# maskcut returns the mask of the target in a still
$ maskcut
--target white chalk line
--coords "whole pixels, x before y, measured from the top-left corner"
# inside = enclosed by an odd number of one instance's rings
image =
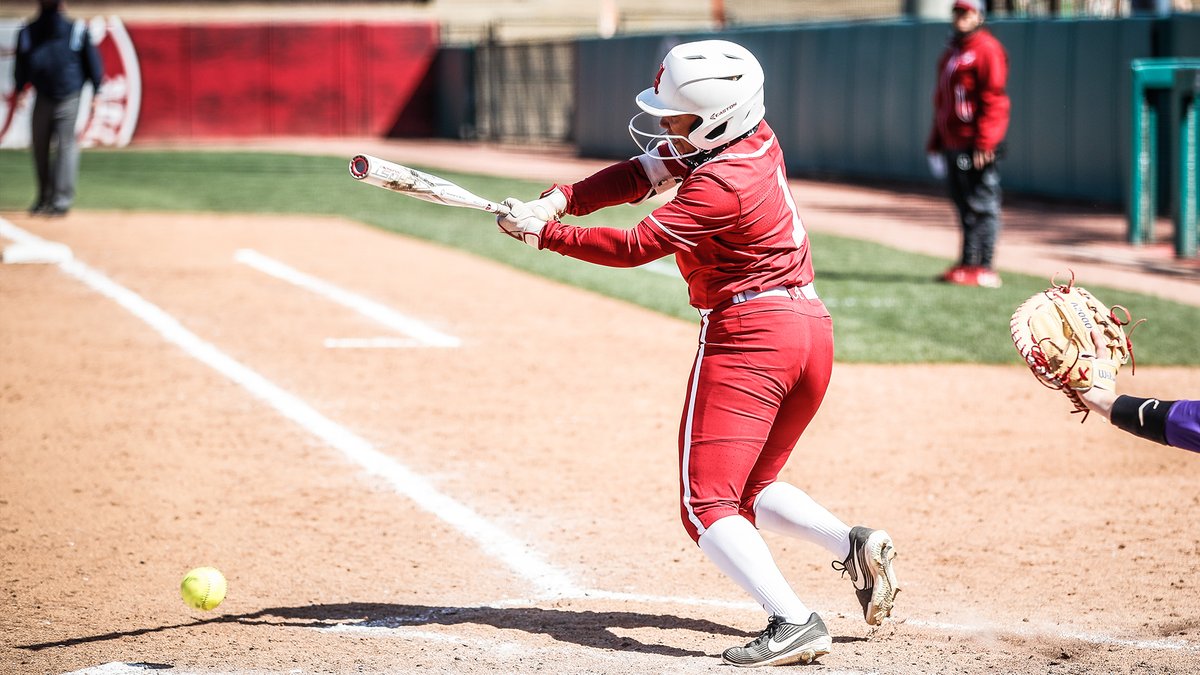
[[[418,320],[405,316],[382,304],[318,278],[299,271],[285,264],[251,249],[239,249],[234,256],[235,261],[314,293],[357,312],[385,326],[410,337],[420,345],[431,347],[454,348],[462,345],[460,339],[437,330]]]
[[[10,222],[3,218],[0,218],[0,235],[16,243],[37,246],[51,246],[59,242],[52,242],[37,236],[14,225]]]
[[[430,482],[393,458],[375,449],[369,442],[326,417],[299,398],[274,384],[258,373],[238,362],[185,328],[173,316],[75,258],[59,264],[60,269],[126,309],[170,342],[240,386],[371,473],[387,481],[396,491],[412,500],[416,505],[443,520],[479,545],[488,555],[501,561],[519,577],[531,583],[540,594],[548,596],[577,595],[580,591],[566,573],[553,567],[528,545],[509,535],[470,508],[436,489]],[[0,234],[12,238],[36,237],[0,218]]]
[[[62,270],[128,310],[169,341],[241,386],[372,473],[385,479],[399,492],[478,543],[484,551],[502,561],[539,591],[537,599],[504,601],[513,604],[532,604],[545,599],[600,599],[652,604],[673,604],[758,610],[752,603],[695,598],[634,594],[578,588],[566,573],[551,566],[526,544],[508,535],[464,505],[437,490],[423,478],[390,457],[373,448],[370,443],[317,412],[302,401],[226,355],[185,328],[164,311],[75,259],[58,264]],[[1009,634],[1030,637],[1050,636],[1091,643],[1151,650],[1200,651],[1200,645],[1182,640],[1136,640],[1070,630],[1031,627],[1014,629],[1007,626],[982,624],[969,625],[906,619],[909,624],[941,630],[979,634]],[[0,235],[17,241],[34,242],[44,241],[0,218]]]

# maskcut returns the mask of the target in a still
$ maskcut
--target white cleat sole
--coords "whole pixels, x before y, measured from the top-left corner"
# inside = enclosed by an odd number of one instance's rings
[[[872,596],[866,612],[866,620],[869,625],[879,625],[892,613],[896,594],[901,590],[892,562],[897,554],[888,535],[882,531],[876,531],[867,542],[868,560],[875,578]]]

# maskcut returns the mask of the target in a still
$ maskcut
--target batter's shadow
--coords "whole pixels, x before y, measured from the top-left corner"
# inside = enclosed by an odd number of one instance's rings
[[[252,624],[261,623],[323,628],[341,625],[377,629],[395,629],[407,627],[438,625],[442,626],[475,625],[546,635],[558,641],[599,649],[635,652],[677,657],[688,656],[699,657],[714,656],[705,652],[662,644],[644,643],[635,638],[616,634],[612,630],[651,628],[688,631],[744,637],[742,631],[712,621],[669,615],[614,611],[606,612],[518,607],[459,607],[366,603],[345,603],[265,609],[261,612],[240,618],[238,622]]]
[[[558,641],[599,649],[634,652],[676,657],[717,657],[721,655],[663,644],[648,644],[631,637],[615,634],[612,629],[637,629],[686,630],[705,634],[729,636],[729,646],[743,643],[757,635],[708,620],[661,614],[613,611],[605,612],[517,607],[457,607],[372,603],[339,603],[270,608],[248,613],[223,615],[182,623],[70,638],[56,641],[16,646],[31,651],[67,647],[198,626],[228,623],[321,629],[343,626],[382,629],[437,625],[448,626],[470,624],[546,635]],[[835,643],[860,642],[865,638],[840,636],[833,638]]]

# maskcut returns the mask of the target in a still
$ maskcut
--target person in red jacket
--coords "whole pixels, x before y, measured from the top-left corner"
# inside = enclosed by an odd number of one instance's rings
[[[899,585],[893,564],[896,548],[886,530],[850,526],[779,475],[826,395],[833,367],[833,322],[815,287],[810,242],[787,181],[781,143],[764,117],[764,73],[755,56],[744,47],[721,39],[680,44],[669,51],[652,82],[635,100],[641,111],[629,124],[642,153],[570,185],[556,185],[534,201],[504,200],[510,212],[496,218],[503,233],[536,248],[604,266],[634,267],[671,255],[687,283],[690,301],[700,314],[698,349],[687,384],[678,437],[681,523],[701,551],[769,613],[768,627],[750,643],[723,651],[725,663],[745,667],[810,662],[832,649],[833,640],[821,617],[803,602],[781,572],[759,530],[771,531],[822,545],[833,557],[833,569],[849,575],[866,623],[876,626],[891,614]],[[561,222],[565,215],[580,217],[605,207],[638,202],[674,189],[676,194],[631,228],[593,227]],[[806,450],[807,462],[792,474],[796,479],[821,480],[814,448]]]
[[[1008,57],[1001,43],[984,27],[984,5],[982,0],[956,0],[953,7],[953,36],[939,60],[934,98],[934,117],[926,148],[933,175],[946,179],[950,195],[958,211],[963,235],[960,262],[940,277],[941,281],[968,286],[1000,287],[1001,279],[992,267],[996,239],[1001,226],[1001,198],[1000,175],[996,164],[1009,122],[1010,101],[1006,92]]]

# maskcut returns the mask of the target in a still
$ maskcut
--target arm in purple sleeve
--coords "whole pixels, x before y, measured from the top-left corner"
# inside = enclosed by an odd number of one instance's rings
[[[1165,434],[1166,440],[1169,445],[1200,453],[1200,400],[1180,400],[1175,403],[1168,412],[1165,427]]]
[[[1188,400],[1164,401],[1153,398],[1142,398],[1123,395],[1118,397],[1112,405],[1110,421],[1113,425],[1139,437],[1159,443],[1193,451],[1200,452],[1200,401]]]

